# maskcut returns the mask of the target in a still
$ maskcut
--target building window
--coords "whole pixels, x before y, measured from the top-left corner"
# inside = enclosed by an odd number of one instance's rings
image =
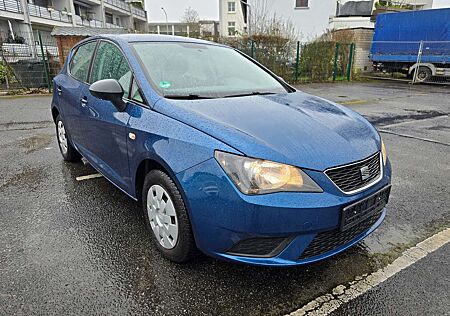
[[[236,12],[236,3],[234,2],[228,2],[228,12]]]
[[[236,23],[234,22],[228,22],[228,35],[230,36],[234,36],[236,33]]]
[[[295,7],[298,8],[308,8],[309,6],[309,0],[296,0]]]
[[[105,11],[105,19],[106,23],[113,24],[113,15],[109,13],[106,13]]]

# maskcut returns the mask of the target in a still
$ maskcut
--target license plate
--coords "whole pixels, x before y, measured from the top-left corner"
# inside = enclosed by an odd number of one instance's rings
[[[343,209],[341,214],[340,229],[342,231],[352,227],[360,223],[369,218],[376,213],[380,212],[385,206],[388,202],[391,187],[390,185],[386,187],[375,193],[370,196],[363,199],[344,208]]]

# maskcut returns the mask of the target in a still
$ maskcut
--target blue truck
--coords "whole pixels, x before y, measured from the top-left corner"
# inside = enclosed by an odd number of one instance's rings
[[[386,72],[400,72],[412,77],[416,74],[416,81],[424,82],[433,77],[450,77],[450,8],[438,9],[379,14],[376,20],[375,29],[370,54],[370,58],[373,63],[374,69]]]

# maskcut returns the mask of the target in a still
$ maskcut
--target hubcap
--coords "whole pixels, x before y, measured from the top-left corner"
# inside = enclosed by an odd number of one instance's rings
[[[159,241],[160,245],[166,249],[171,249],[175,247],[178,237],[178,224],[174,205],[167,191],[161,185],[152,185],[147,194],[147,208],[148,216],[151,228],[157,240]]]
[[[58,121],[57,130],[58,128],[58,137],[59,145],[63,154],[66,154],[68,149],[68,144],[65,129],[64,125],[62,121]]]

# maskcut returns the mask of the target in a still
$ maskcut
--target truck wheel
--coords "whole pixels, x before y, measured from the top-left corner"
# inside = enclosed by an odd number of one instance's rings
[[[429,80],[432,76],[432,73],[430,68],[421,66],[423,67],[419,67],[416,77],[416,81],[419,82],[425,82]],[[417,67],[416,70],[417,72]]]

